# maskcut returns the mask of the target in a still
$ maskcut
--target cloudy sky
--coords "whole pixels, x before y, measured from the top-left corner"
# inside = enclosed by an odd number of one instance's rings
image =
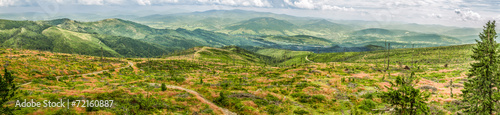
[[[473,27],[481,28],[487,20],[500,20],[500,0],[0,0],[0,13],[38,12],[47,14],[48,19],[52,15],[68,13],[114,13],[118,14],[137,13],[145,15],[156,13],[174,13],[180,11],[201,11],[217,9],[219,10],[232,9],[240,9],[269,12],[307,17],[318,17],[339,20],[362,20],[386,22],[403,22],[425,24],[437,24],[450,26]]]

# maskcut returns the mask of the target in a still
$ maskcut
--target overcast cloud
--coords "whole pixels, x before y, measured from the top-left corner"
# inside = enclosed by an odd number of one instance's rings
[[[287,14],[298,16],[309,16],[345,20],[362,20],[385,21],[398,21],[414,23],[439,24],[461,26],[471,26],[478,27],[487,20],[499,19],[500,13],[500,1],[492,0],[375,0],[281,0],[0,0],[0,9],[5,10],[0,13],[9,13],[9,8],[13,8],[20,9],[25,8],[27,12],[40,12],[30,10],[40,8],[45,12],[52,13],[59,11],[65,11],[62,6],[77,6],[83,10],[96,11],[89,8],[102,7],[122,7],[135,11],[142,10],[136,8],[154,7],[165,7],[166,10],[176,6],[191,6],[184,9],[187,10],[197,10],[226,9],[247,9],[260,11],[265,10],[271,12],[281,12]]]

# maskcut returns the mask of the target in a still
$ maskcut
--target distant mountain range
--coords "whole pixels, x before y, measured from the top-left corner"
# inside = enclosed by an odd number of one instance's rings
[[[20,21],[0,20],[0,42],[3,48],[4,47],[41,50],[67,53],[71,53],[101,56],[99,55],[118,57],[122,56],[127,57],[148,57],[160,55],[167,53],[167,50],[155,46],[145,42],[124,37],[77,32],[64,29],[41,22],[27,21]]]
[[[131,15],[115,15],[119,17],[123,17],[128,19],[111,18],[90,22],[82,22],[66,18],[38,21],[24,21],[0,20],[0,44],[4,47],[36,49],[68,53],[76,53],[92,55],[98,55],[102,53],[106,56],[141,57],[159,56],[179,50],[183,50],[198,46],[222,47],[232,45],[247,48],[257,47],[319,52],[365,51],[381,49],[387,43],[391,43],[392,48],[407,48],[413,45],[417,47],[424,47],[454,45],[468,43],[473,43],[481,29],[452,27],[435,25],[401,24],[384,25],[380,28],[367,28],[361,24],[356,25],[356,21],[339,21],[314,18],[298,17],[280,14],[239,10],[212,10],[203,12],[184,13],[160,15],[151,15],[142,17]],[[0,14],[7,16],[17,17],[29,14]],[[364,24],[372,23],[364,20]],[[79,17],[76,13],[73,17]]]

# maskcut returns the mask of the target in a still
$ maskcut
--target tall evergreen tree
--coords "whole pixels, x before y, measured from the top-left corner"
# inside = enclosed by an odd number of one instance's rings
[[[8,72],[7,69],[4,69],[4,73],[5,71],[3,78],[0,74],[0,114],[5,114],[9,115],[12,114],[13,108],[8,107],[4,106],[5,103],[10,100],[16,95],[16,91],[18,88],[15,84],[13,80],[14,80],[14,78],[9,70]]]
[[[484,27],[483,32],[479,34],[480,40],[476,40],[477,44],[476,47],[473,47],[473,53],[471,57],[478,62],[471,64],[470,74],[468,74],[468,81],[464,84],[463,95],[462,93],[463,101],[467,104],[464,112],[471,114],[478,114],[489,115],[494,114],[495,110],[495,105],[499,100],[500,94],[498,89],[499,85],[499,67],[498,63],[499,61],[498,48],[499,46],[494,39],[496,38],[495,25],[495,21],[489,21]]]

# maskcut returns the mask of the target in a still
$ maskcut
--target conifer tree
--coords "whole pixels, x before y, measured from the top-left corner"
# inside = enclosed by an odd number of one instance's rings
[[[496,36],[495,27],[495,21],[489,21],[484,27],[483,32],[479,34],[480,40],[476,40],[477,44],[473,49],[473,53],[471,57],[478,62],[471,64],[470,74],[468,74],[468,81],[464,84],[463,95],[462,93],[463,100],[462,101],[466,103],[465,108],[465,113],[474,114],[486,114],[490,115],[496,112],[495,108],[496,104],[499,100],[500,94],[498,89],[499,85],[499,68],[498,64],[499,60],[498,49],[499,45],[495,41]]]
[[[9,70],[8,72],[7,69],[4,69],[4,76],[1,76],[0,74],[0,113],[6,114],[8,115],[12,114],[13,109],[8,107],[4,106],[5,103],[10,100],[16,95],[16,91],[18,88],[15,84],[13,80],[14,80],[14,78]]]
[[[162,83],[161,85],[161,89],[162,91],[166,91],[167,88],[166,87],[165,83]]]
[[[396,78],[395,82],[390,82],[391,86],[392,87],[385,87],[390,90],[386,92],[383,92],[382,97],[384,100],[393,106],[395,106],[396,114],[403,115],[413,115],[428,114],[429,108],[426,103],[426,102],[430,96],[430,94],[428,93],[422,92],[421,93],[419,89],[414,88],[414,84],[418,83],[418,80],[414,77],[414,73],[413,71],[409,77],[399,77],[401,76],[396,77]]]

